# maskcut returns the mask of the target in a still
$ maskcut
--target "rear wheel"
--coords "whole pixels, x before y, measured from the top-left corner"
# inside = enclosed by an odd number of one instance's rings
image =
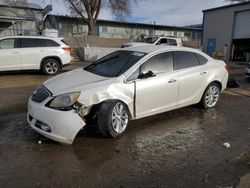
[[[201,105],[206,109],[215,107],[217,105],[219,98],[220,92],[220,88],[218,84],[214,83],[213,83],[209,85],[206,89],[204,93],[201,101]]]
[[[57,61],[54,59],[48,59],[44,61],[42,65],[42,70],[44,74],[51,75],[56,74],[58,72],[60,67],[58,61]]]
[[[116,137],[120,135],[124,132],[127,127],[129,118],[127,108],[125,104],[119,101],[110,101],[108,102],[104,102],[101,106],[97,115],[97,122],[100,132],[106,137]]]

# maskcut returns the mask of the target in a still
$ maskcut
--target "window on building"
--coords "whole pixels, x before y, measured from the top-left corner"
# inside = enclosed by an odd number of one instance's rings
[[[184,32],[184,36],[190,38],[191,38],[191,33],[189,32]]]
[[[174,52],[174,69],[176,70],[188,68],[200,65],[200,64],[194,53],[190,52],[181,51],[178,51]]]
[[[15,46],[15,39],[3,39],[5,40],[1,40],[0,43],[0,49],[13,49]]]
[[[103,33],[107,33],[108,31],[108,30],[107,26],[102,26],[102,31]]]

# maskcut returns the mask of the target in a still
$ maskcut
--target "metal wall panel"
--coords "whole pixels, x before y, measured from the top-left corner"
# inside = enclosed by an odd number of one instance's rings
[[[250,38],[250,10],[246,11],[237,12],[235,16],[234,30],[233,37],[235,39]]]

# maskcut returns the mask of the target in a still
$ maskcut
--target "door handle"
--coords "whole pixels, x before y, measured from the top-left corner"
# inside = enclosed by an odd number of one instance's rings
[[[173,83],[177,81],[176,79],[172,79],[167,82],[169,83]]]
[[[45,50],[40,50],[40,52],[45,52]]]
[[[10,52],[13,54],[18,54],[18,52],[14,51],[15,52]]]
[[[199,74],[202,75],[203,75],[207,73],[206,71],[203,71]]]

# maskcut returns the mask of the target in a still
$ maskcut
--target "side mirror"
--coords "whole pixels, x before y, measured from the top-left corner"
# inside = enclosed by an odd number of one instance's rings
[[[143,79],[153,77],[157,75],[155,74],[151,71],[146,72],[148,73],[141,73],[138,77],[139,79]]]

